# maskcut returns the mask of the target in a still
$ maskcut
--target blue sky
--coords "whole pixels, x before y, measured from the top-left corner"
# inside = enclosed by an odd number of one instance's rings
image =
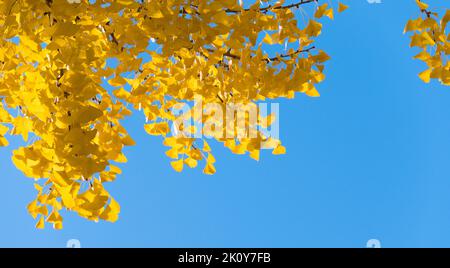
[[[137,113],[125,123],[139,146],[127,149],[128,164],[124,167],[124,174],[115,182],[107,186],[113,196],[121,203],[122,211],[118,223],[92,223],[72,214],[65,214],[64,230],[35,230],[35,222],[28,214],[25,207],[34,198],[33,182],[22,175],[10,162],[11,148],[0,149],[2,190],[0,201],[2,216],[0,223],[0,247],[64,247],[69,239],[79,239],[83,247],[364,247],[369,239],[379,239],[383,247],[450,247],[450,89],[436,83],[424,84],[416,75],[425,69],[424,63],[412,59],[417,51],[408,47],[409,39],[402,31],[408,19],[417,16],[418,12],[413,0],[385,0],[380,4],[370,4],[365,0],[345,1],[352,7],[333,22],[326,22],[319,44],[332,58],[326,67],[327,80],[320,86],[321,98],[314,99],[299,95],[295,100],[281,100],[280,105],[280,132],[288,151],[286,156],[274,156],[265,151],[259,163],[244,156],[233,155],[219,145],[215,145],[218,173],[214,176],[204,176],[199,168],[178,174],[171,169],[160,139],[146,135],[143,129],[144,118]],[[429,1],[437,6],[450,8],[446,1]]]

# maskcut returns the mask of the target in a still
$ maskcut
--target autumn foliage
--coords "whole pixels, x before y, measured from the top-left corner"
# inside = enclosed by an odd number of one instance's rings
[[[212,115],[199,117],[192,113],[185,114],[189,120],[198,123],[189,127],[182,125],[178,127],[185,132],[202,132],[203,137],[174,136],[171,130],[177,117],[172,111],[179,105],[192,103],[196,98],[201,100],[199,110],[210,104],[226,107],[231,104],[255,105],[263,100],[267,102],[279,98],[294,98],[297,92],[312,97],[320,96],[316,86],[324,80],[324,63],[331,58],[314,43],[322,31],[322,18],[333,19],[336,11],[341,12],[348,8],[344,3],[312,0],[285,1],[257,0],[248,5],[236,0],[205,1],[201,0],[95,0],[2,0],[0,4],[0,99],[0,146],[8,146],[7,135],[20,135],[27,144],[13,151],[12,161],[26,176],[36,180],[37,197],[28,207],[30,214],[38,220],[37,227],[42,229],[47,221],[57,229],[62,228],[61,210],[68,210],[90,220],[117,221],[120,207],[104,188],[104,183],[114,181],[122,171],[116,164],[128,161],[122,149],[136,144],[120,122],[134,112],[143,112],[146,118],[143,129],[150,135],[160,136],[165,146],[173,168],[180,172],[186,167],[195,168],[201,163],[205,174],[215,174],[213,150],[204,137],[208,136],[237,154],[246,154],[259,161],[262,145],[273,150],[273,154],[284,154],[286,150],[278,139],[267,135],[261,130],[269,128],[272,118],[259,114],[257,122],[249,126],[257,131],[255,137],[236,137],[223,132],[238,132],[237,127],[215,131],[201,128],[202,124],[212,120]],[[425,61],[430,68],[420,76],[426,81],[435,78],[448,85],[450,81],[448,61],[438,60],[450,52],[449,38],[444,32],[450,16],[448,12],[439,23],[439,14],[431,12],[425,3],[417,1],[424,19],[409,21],[406,31],[415,31],[412,45],[421,47],[424,51],[416,57]],[[432,55],[426,51],[430,46],[437,47]],[[120,63],[116,66],[107,63],[112,58]]]
[[[103,184],[114,180],[121,170],[113,164],[127,161],[122,149],[135,143],[120,123],[135,110],[143,111],[147,119],[145,129],[150,135],[163,136],[174,170],[181,171],[184,166],[196,167],[200,161],[205,163],[204,173],[215,174],[214,159],[209,145],[204,139],[170,136],[170,125],[175,119],[172,109],[175,105],[192,101],[195,96],[200,96],[203,104],[214,103],[225,106],[229,103],[255,103],[262,100],[284,97],[294,98],[295,91],[318,97],[315,85],[323,80],[323,63],[330,57],[314,46],[314,38],[321,34],[322,25],[315,20],[325,15],[332,18],[332,9],[325,3],[317,9],[316,16],[300,28],[293,10],[314,2],[302,0],[294,4],[270,1],[258,1],[246,8],[237,1],[186,1],[182,0],[154,1],[119,0],[115,1],[19,0],[7,0],[0,3],[1,45],[0,59],[1,67],[0,94],[2,98],[0,140],[2,146],[8,145],[5,134],[20,135],[29,144],[14,151],[13,162],[26,176],[36,179],[37,198],[28,207],[29,212],[38,219],[37,227],[42,228],[46,221],[58,229],[62,227],[61,209],[65,209],[76,212],[86,219],[116,221],[121,208],[104,188]],[[280,141],[260,134],[253,138],[214,138],[237,154],[248,154],[258,160],[262,140],[273,148],[275,154],[285,153]],[[282,46],[274,56],[264,52],[264,46]],[[107,59],[117,59],[121,63],[114,68],[107,64]],[[107,83],[115,90],[107,90],[102,83]],[[192,118],[204,122],[208,118]],[[258,120],[257,124],[262,125],[264,120]]]
[[[411,39],[411,47],[417,47],[421,49],[421,51],[415,58],[427,63],[428,69],[418,75],[424,82],[429,83],[432,79],[436,79],[445,85],[450,85],[450,61],[447,59],[450,54],[450,35],[447,31],[448,24],[450,20],[450,9],[447,9],[442,18],[440,17],[440,13],[433,11],[427,3],[416,0],[417,4],[420,10],[421,14],[417,19],[411,20],[406,24],[405,32],[413,32]]]

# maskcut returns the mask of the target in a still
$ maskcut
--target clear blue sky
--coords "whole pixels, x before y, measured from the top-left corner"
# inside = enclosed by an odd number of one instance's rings
[[[83,247],[364,247],[369,239],[378,238],[384,247],[450,247],[450,89],[435,83],[426,86],[416,75],[425,68],[424,64],[411,58],[418,52],[408,48],[409,38],[402,32],[407,19],[417,16],[418,12],[413,0],[383,0],[383,4],[370,4],[365,0],[349,0],[351,8],[331,23],[326,23],[319,45],[333,57],[326,68],[327,80],[319,87],[322,97],[317,99],[299,96],[296,100],[281,101],[281,137],[288,150],[286,156],[272,156],[269,151],[264,153],[260,163],[243,156],[232,155],[219,145],[215,145],[218,173],[213,177],[201,175],[201,169],[186,171],[178,175],[171,168],[160,139],[146,135],[143,130],[143,117],[137,114],[125,123],[139,145],[126,150],[129,161],[122,176],[107,187],[122,205],[120,220],[115,224],[90,222],[69,213],[64,214],[64,230],[56,231],[50,228],[39,230],[34,229],[35,222],[28,214],[25,207],[35,194],[32,181],[24,177],[10,162],[11,148],[0,149],[2,190],[0,201],[2,216],[0,223],[0,247],[65,247],[67,240],[74,238],[80,240]],[[438,6],[450,8],[449,1],[434,1]]]

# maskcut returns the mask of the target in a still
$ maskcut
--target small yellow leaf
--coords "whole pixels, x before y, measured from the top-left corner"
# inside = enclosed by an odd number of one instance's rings
[[[174,147],[170,149],[171,150],[166,151],[166,155],[171,158],[173,159],[177,159],[179,158],[179,154],[177,149]]]
[[[280,145],[278,145],[273,151],[272,153],[275,155],[281,155],[286,154],[286,148],[284,146]]]
[[[208,175],[212,175],[216,173],[216,169],[215,169],[214,165],[208,162],[203,172]]]
[[[211,149],[209,145],[205,139],[203,142],[204,143],[203,147],[203,151],[206,152],[211,152]]]
[[[250,151],[250,157],[255,160],[258,161],[260,160],[260,150],[252,150],[254,151]]]
[[[339,13],[343,12],[348,9],[348,6],[340,2],[339,3],[338,7],[338,11]]]
[[[425,10],[428,9],[429,5],[425,3],[420,0],[416,0],[417,5],[418,5],[421,10]]]
[[[426,83],[430,83],[431,79],[431,77],[432,69],[429,69],[419,74],[420,79],[424,81]]]
[[[132,137],[128,135],[122,138],[122,144],[124,144],[126,146],[132,146],[136,145],[136,142],[131,138]]]
[[[193,168],[197,167],[198,163],[197,160],[194,159],[189,157],[190,158],[185,159],[184,161],[186,164],[187,165],[191,168]]]
[[[184,165],[184,161],[183,159],[179,159],[181,160],[173,161],[172,160],[171,165],[174,170],[178,172],[182,172],[183,170]]]
[[[214,156],[210,153],[208,153],[207,160],[208,163],[212,163],[212,164],[216,162],[216,160]]]
[[[7,139],[1,136],[0,137],[0,147],[5,147],[9,145],[9,143]]]
[[[149,124],[145,125],[145,129],[148,134],[156,136],[162,135],[166,135],[168,134],[170,130],[169,126],[167,122],[163,122],[161,123],[157,123]]]
[[[40,229],[44,229],[45,225],[44,216],[41,216],[36,225],[35,228]]]
[[[314,88],[305,92],[307,96],[312,97],[320,97],[320,93]]]

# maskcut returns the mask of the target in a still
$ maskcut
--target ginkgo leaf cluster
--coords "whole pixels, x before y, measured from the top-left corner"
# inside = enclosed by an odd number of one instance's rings
[[[37,228],[43,228],[47,222],[59,230],[63,226],[62,210],[68,210],[90,220],[116,221],[121,208],[105,189],[104,183],[114,181],[122,171],[116,164],[128,162],[123,152],[125,146],[134,146],[135,142],[122,125],[123,119],[138,111],[145,114],[144,130],[150,135],[161,137],[163,144],[168,147],[167,155],[171,160],[171,166],[177,171],[202,165],[205,174],[214,174],[216,161],[209,143],[203,138],[183,138],[170,136],[170,127],[175,119],[172,109],[178,104],[191,103],[199,95],[204,105],[213,103],[224,107],[232,103],[250,104],[282,98],[294,98],[297,92],[313,97],[320,96],[316,86],[324,80],[324,64],[330,57],[316,46],[315,40],[322,32],[321,17],[334,18],[334,8],[341,12],[348,8],[343,4],[318,3],[322,1],[301,0],[294,2],[258,0],[247,6],[236,0],[207,1],[199,0],[118,0],[114,1],[20,0],[2,0],[0,4],[0,146],[8,146],[7,135],[20,135],[27,144],[13,151],[12,161],[26,176],[35,179],[36,198],[28,207],[30,214],[37,219]],[[260,160],[261,142],[273,150],[273,154],[284,154],[286,150],[279,140],[259,132],[256,138],[214,138],[214,144],[221,143],[234,154],[248,154],[252,159]],[[108,59],[115,59],[120,63],[116,66],[108,65]],[[268,127],[262,119],[254,127]],[[194,121],[207,120],[191,116]]]
[[[424,82],[429,83],[433,78],[445,85],[450,85],[450,62],[448,58],[450,54],[450,33],[448,33],[450,17],[450,9],[436,11],[433,11],[431,7],[425,2],[420,0],[416,0],[416,3],[420,10],[421,14],[417,19],[409,20],[405,28],[405,32],[412,32],[410,46],[420,48],[421,52],[414,57],[424,62],[425,62],[428,68],[419,74],[419,76]]]

